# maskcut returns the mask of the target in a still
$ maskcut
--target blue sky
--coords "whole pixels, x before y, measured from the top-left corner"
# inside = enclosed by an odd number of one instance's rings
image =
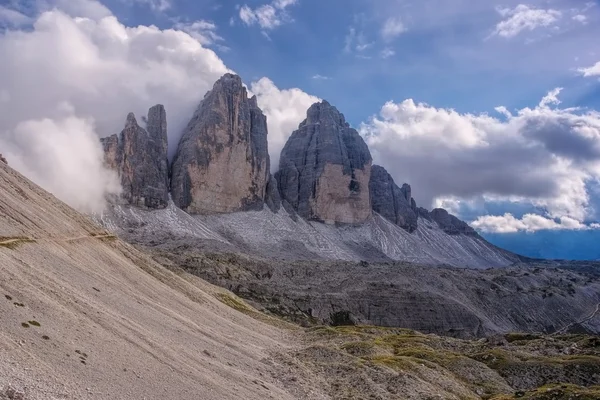
[[[172,27],[174,19],[191,22],[200,20],[213,22],[216,26],[215,32],[224,39],[216,44],[228,47],[226,51],[213,47],[225,63],[250,82],[266,75],[280,87],[299,87],[312,94],[329,100],[343,110],[351,122],[357,125],[376,112],[385,101],[411,98],[440,107],[452,108],[464,112],[486,112],[501,104],[509,108],[521,108],[535,103],[553,87],[566,87],[561,100],[566,105],[600,106],[600,88],[593,81],[582,79],[573,70],[596,63],[600,52],[596,38],[600,31],[591,16],[585,24],[572,20],[558,32],[548,37],[546,27],[523,31],[521,38],[488,37],[503,18],[498,9],[515,7],[521,4],[542,9],[572,10],[573,15],[563,16],[563,20],[576,15],[598,15],[598,1],[503,1],[477,2],[457,0],[451,1],[328,0],[299,0],[291,3],[279,17],[282,25],[264,29],[257,23],[249,26],[240,19],[239,7],[246,5],[253,10],[271,3],[261,0],[244,2],[203,0],[196,1],[180,0],[156,1],[158,8],[149,7],[149,2],[142,1],[106,0],[105,4],[127,25],[154,24],[162,28]],[[398,19],[406,30],[391,39],[382,38],[382,30],[390,16]],[[359,51],[356,37],[347,52],[346,44],[352,28],[363,39],[366,49]],[[396,52],[386,58],[381,57],[384,50]],[[316,75],[330,79],[313,79]],[[160,4],[169,6],[161,11]]]
[[[129,110],[139,114],[155,103],[165,103],[169,120],[169,143],[173,149],[194,107],[219,76],[230,69],[240,74],[269,119],[269,147],[274,170],[284,141],[303,118],[308,105],[322,98],[337,106],[368,142],[376,162],[386,167],[398,183],[410,182],[416,202],[425,207],[443,206],[468,221],[492,241],[533,256],[552,241],[553,257],[599,258],[594,244],[600,218],[600,2],[585,0],[510,0],[502,1],[432,0],[249,0],[245,2],[204,0],[0,0],[0,58],[9,61],[0,66],[0,101],[7,113],[0,123],[0,144],[21,170],[71,204],[86,205],[91,200],[65,181],[84,183],[93,175],[105,185],[88,191],[99,195],[112,189],[99,164],[89,165],[91,146],[84,139],[116,133]],[[47,140],[33,131],[40,126],[56,134],[49,152]],[[57,172],[56,161],[74,153],[82,156]],[[585,238],[580,240],[584,248],[573,251],[573,238]],[[43,158],[35,151],[42,140],[46,148]]]

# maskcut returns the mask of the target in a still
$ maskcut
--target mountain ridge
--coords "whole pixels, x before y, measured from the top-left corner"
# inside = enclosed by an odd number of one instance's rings
[[[285,247],[295,248],[287,253],[299,258],[360,260],[375,261],[398,260],[479,268],[509,265],[520,260],[518,256],[499,249],[488,243],[464,222],[441,209],[427,210],[418,206],[412,197],[412,189],[408,183],[399,188],[384,167],[373,165],[370,151],[361,136],[347,123],[343,114],[327,101],[317,102],[308,109],[306,118],[290,136],[282,151],[279,171],[271,176],[269,169],[270,159],[267,148],[268,131],[265,117],[258,105],[255,97],[249,98],[239,75],[227,74],[218,80],[199,105],[183,135],[170,168],[172,204],[193,216],[192,220],[173,211],[171,206],[162,204],[155,219],[151,212],[139,214],[127,206],[140,206],[134,201],[119,202],[98,219],[114,229],[122,231],[132,230],[130,218],[151,225],[164,214],[177,215],[170,222],[155,227],[155,233],[163,231],[165,238],[176,237],[186,224],[197,225],[200,232],[209,231],[222,242],[265,257],[263,246],[268,243],[275,256],[286,253]],[[107,166],[114,168],[109,147],[105,145]],[[273,237],[274,231],[279,240],[261,242],[260,237]],[[192,235],[192,241],[207,239]],[[257,213],[262,213],[263,221],[257,221]],[[131,169],[144,175],[145,169]],[[253,220],[254,228],[247,225],[247,220]]]

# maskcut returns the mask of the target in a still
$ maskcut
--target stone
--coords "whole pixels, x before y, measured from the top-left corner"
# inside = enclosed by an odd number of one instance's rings
[[[8,164],[7,160],[1,155],[3,154],[0,154],[0,162],[2,162],[6,164]]]
[[[267,144],[267,126],[266,117],[258,106],[256,97],[248,98],[248,94],[239,76],[227,73],[215,83],[213,89],[207,93],[198,107],[184,132],[179,144],[172,168],[171,187],[173,200],[178,207],[191,214],[208,214],[255,210],[261,210],[264,206],[270,175],[270,163]]]
[[[413,208],[412,191],[410,185],[404,184],[402,188],[398,187],[389,173],[382,167],[374,164],[371,171],[371,178],[369,184],[372,209],[386,219],[395,224],[412,233],[417,229],[418,217]]]
[[[351,128],[341,113],[326,101],[311,105],[307,113],[307,118],[300,124],[299,129],[292,133],[281,153],[279,169],[276,175],[282,200],[286,202],[303,218],[332,224],[337,223],[357,224],[365,221],[372,215],[369,188],[372,158],[367,145],[355,129]]]
[[[465,222],[450,214],[446,210],[439,208],[432,210],[430,214],[431,220],[435,221],[442,230],[446,233],[450,235],[459,235],[461,234],[469,236],[479,236],[476,231]]]
[[[147,129],[140,127],[133,113],[129,113],[127,117],[125,127],[120,134],[101,139],[104,151],[106,166],[118,173],[122,187],[121,199],[126,203],[143,208],[154,209],[161,209],[167,206],[169,198],[168,188],[167,131],[166,112],[163,105],[157,105],[149,109],[147,120]]]
[[[269,181],[267,185],[266,192],[266,197],[265,202],[266,204],[272,212],[276,213],[280,210],[282,205],[281,202],[281,198],[278,189],[278,185],[276,180],[273,175],[269,175]]]

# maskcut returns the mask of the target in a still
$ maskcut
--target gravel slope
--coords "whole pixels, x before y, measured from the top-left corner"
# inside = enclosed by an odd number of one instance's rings
[[[8,167],[0,162],[0,370],[0,388],[9,384],[25,392],[28,399],[286,399],[296,398],[270,377],[278,367],[271,360],[271,353],[289,350],[292,331],[257,321],[224,305],[215,298],[215,294],[225,292],[197,278],[185,275],[179,276],[155,264],[152,260],[103,230]],[[317,392],[311,398],[322,398]]]

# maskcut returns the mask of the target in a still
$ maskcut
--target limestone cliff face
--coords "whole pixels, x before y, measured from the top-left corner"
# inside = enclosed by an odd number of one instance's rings
[[[368,147],[356,130],[352,129],[338,110],[324,101],[310,106],[306,118],[288,140],[281,154],[279,171],[276,175],[282,200],[286,202],[303,218],[332,223],[362,223],[371,216],[371,205],[369,191],[372,159]]]
[[[373,210],[378,213],[383,217],[411,233],[416,230],[418,217],[413,206],[415,204],[412,198],[412,191],[410,185],[404,184],[402,188],[398,187],[389,173],[382,166],[374,165],[372,169],[370,183],[369,182],[371,201]]]
[[[101,139],[105,154],[105,162],[108,167],[116,171],[119,175],[123,189],[122,197],[125,202],[140,207],[153,209],[166,208],[168,201],[168,177],[166,112],[162,105],[156,105],[149,110],[146,129],[139,126],[133,113],[128,114],[124,130],[120,134]]]
[[[266,118],[258,106],[255,97],[249,99],[240,77],[232,74],[226,74],[216,82],[212,90],[206,94],[185,130],[179,145],[172,167],[171,187],[173,200],[177,206],[190,213],[202,214],[221,213],[262,209],[266,196],[270,165],[267,144],[267,127]]]

